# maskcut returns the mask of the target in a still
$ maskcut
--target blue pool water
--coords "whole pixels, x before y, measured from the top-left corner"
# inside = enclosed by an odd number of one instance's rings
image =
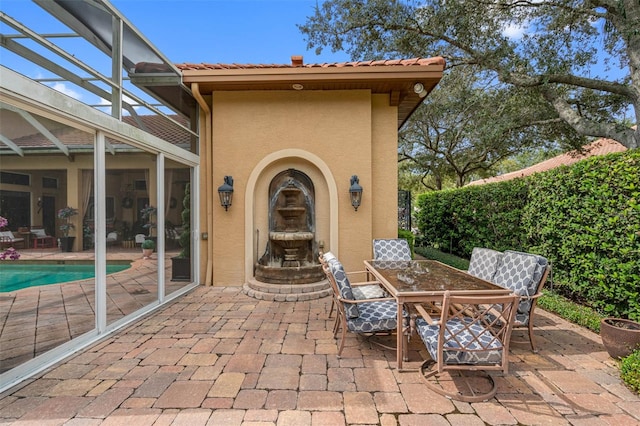
[[[95,276],[94,263],[82,264],[67,263],[63,264],[41,263],[29,263],[18,261],[6,261],[0,261],[0,293],[14,291],[29,287],[60,283],[91,278]],[[120,263],[116,264],[107,264],[107,274],[118,272],[130,268],[130,263]]]

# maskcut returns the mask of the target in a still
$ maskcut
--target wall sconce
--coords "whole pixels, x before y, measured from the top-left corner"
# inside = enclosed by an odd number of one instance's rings
[[[353,206],[356,212],[361,203],[362,194],[363,188],[359,184],[359,180],[356,174],[351,177],[351,184],[349,190],[351,201],[352,206]]]
[[[218,192],[220,200],[221,206],[225,208],[225,212],[232,205],[233,187],[233,180],[232,176],[225,176],[223,185],[218,188]]]
[[[414,92],[421,98],[422,98],[426,97],[427,93],[427,92],[423,84],[419,82],[416,82],[413,87]]]

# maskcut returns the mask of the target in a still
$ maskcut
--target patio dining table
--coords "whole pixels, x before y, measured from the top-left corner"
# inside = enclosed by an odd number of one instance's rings
[[[403,371],[403,358],[405,339],[402,332],[403,328],[403,306],[421,303],[437,303],[443,300],[446,291],[453,295],[479,296],[508,295],[512,291],[499,286],[437,261],[431,260],[393,261],[368,260],[364,262],[366,270],[374,276],[397,302],[397,369]]]

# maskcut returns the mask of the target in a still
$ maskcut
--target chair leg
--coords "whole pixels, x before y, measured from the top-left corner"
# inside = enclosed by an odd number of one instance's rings
[[[337,358],[339,358],[341,357],[341,353],[344,347],[345,340],[346,336],[346,327],[343,326],[342,329],[341,339],[338,351]]]
[[[531,318],[530,317],[528,329],[530,342],[532,350],[535,353],[539,352],[538,351],[535,347],[534,341],[533,324],[533,319]]]

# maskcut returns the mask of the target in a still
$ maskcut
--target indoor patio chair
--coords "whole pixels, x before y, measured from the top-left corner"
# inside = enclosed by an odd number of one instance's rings
[[[533,317],[538,298],[542,295],[541,291],[551,270],[548,260],[544,257],[528,253],[506,250],[492,280],[496,284],[513,291],[520,299],[515,317],[514,328],[527,328],[532,351],[537,352],[534,341],[533,328],[534,324]]]
[[[512,294],[507,296],[453,296],[446,291],[439,317],[435,318],[420,305],[415,306],[421,316],[415,321],[416,330],[426,347],[431,359],[424,362],[419,371],[428,387],[437,392],[450,398],[467,402],[477,402],[490,399],[496,394],[497,386],[489,371],[500,371],[504,374],[508,374],[508,360],[509,344],[518,297]]]
[[[412,260],[411,250],[407,240],[400,238],[395,239],[373,239],[373,256],[374,260],[405,261]]]
[[[496,271],[500,263],[503,253],[492,249],[476,247],[472,250],[470,262],[467,272],[470,274],[487,281],[492,281]]]
[[[371,337],[381,334],[389,335],[397,331],[397,304],[394,298],[379,298],[356,300],[353,293],[353,288],[341,263],[335,257],[323,262],[323,268],[332,288],[337,308],[337,327],[334,327],[334,337],[337,337],[338,330],[341,329],[341,336],[337,356],[341,356],[344,346],[347,331]],[[395,349],[375,340],[370,341],[388,349]],[[403,333],[407,330],[401,330]]]

